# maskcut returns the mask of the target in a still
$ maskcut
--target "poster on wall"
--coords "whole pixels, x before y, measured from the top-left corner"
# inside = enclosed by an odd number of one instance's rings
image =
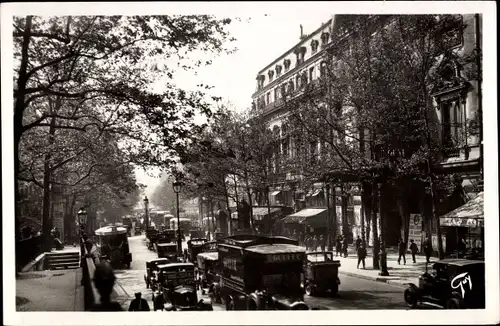
[[[422,219],[421,214],[410,214],[409,229],[409,234],[408,241],[413,240],[416,244],[419,249],[420,252],[422,252]]]

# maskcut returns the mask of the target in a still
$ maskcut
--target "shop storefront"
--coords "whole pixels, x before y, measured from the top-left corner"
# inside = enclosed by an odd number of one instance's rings
[[[484,254],[484,193],[480,192],[477,196],[470,200],[462,206],[440,217],[440,225],[443,231],[446,235],[446,245],[448,254],[464,249],[468,252],[474,252],[479,254],[480,256]]]

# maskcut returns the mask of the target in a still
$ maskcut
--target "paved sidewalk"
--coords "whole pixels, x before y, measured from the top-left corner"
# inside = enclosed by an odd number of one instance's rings
[[[82,277],[82,268],[77,269],[33,271],[20,274],[16,279],[16,311],[84,311],[84,288],[80,284]]]
[[[365,260],[366,264],[366,269],[362,269],[362,263],[359,269],[357,267],[357,256],[353,247],[349,247],[348,253],[348,257],[334,257],[334,259],[338,259],[342,262],[339,271],[340,274],[392,284],[402,287],[406,287],[408,283],[418,284],[418,277],[425,272],[426,265],[425,262],[426,261],[425,256],[416,254],[416,263],[412,262],[411,254],[406,254],[406,266],[402,260],[400,266],[397,261],[398,255],[393,248],[388,248],[387,253],[387,267],[389,276],[380,276],[379,274],[380,270],[374,270],[373,267],[372,248],[367,248],[368,254]],[[438,260],[435,256],[430,258],[431,263],[427,267],[432,269],[432,263]]]

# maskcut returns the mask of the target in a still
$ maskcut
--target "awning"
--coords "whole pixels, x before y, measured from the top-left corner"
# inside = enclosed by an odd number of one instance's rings
[[[282,219],[282,222],[286,224],[291,223],[307,224],[313,227],[317,227],[322,223],[320,223],[324,218],[325,222],[321,224],[326,224],[326,219],[325,215],[327,211],[326,209],[318,208],[310,208],[308,209],[304,209],[294,214],[289,215]]]
[[[263,218],[268,215],[269,211],[267,207],[253,207],[253,211],[252,211],[254,219],[255,220],[257,221],[265,219]],[[273,207],[275,208],[270,208],[270,213],[272,214],[281,211],[281,209],[279,208]]]
[[[316,189],[312,191],[310,191],[307,195],[307,197],[314,197],[319,195],[322,191],[322,189]]]
[[[278,191],[273,191],[271,194],[271,196],[275,196],[281,193],[281,190],[276,190]]]
[[[475,197],[463,205],[456,209],[440,217],[440,226],[466,227],[484,227],[484,193],[482,192]]]

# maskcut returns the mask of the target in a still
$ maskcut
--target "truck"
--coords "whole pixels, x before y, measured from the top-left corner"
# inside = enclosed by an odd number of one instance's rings
[[[241,234],[219,239],[217,247],[219,268],[221,272],[219,284],[221,298],[227,310],[310,310],[304,302],[304,274],[305,248],[298,246],[297,240],[279,236],[266,236],[247,234]]]

